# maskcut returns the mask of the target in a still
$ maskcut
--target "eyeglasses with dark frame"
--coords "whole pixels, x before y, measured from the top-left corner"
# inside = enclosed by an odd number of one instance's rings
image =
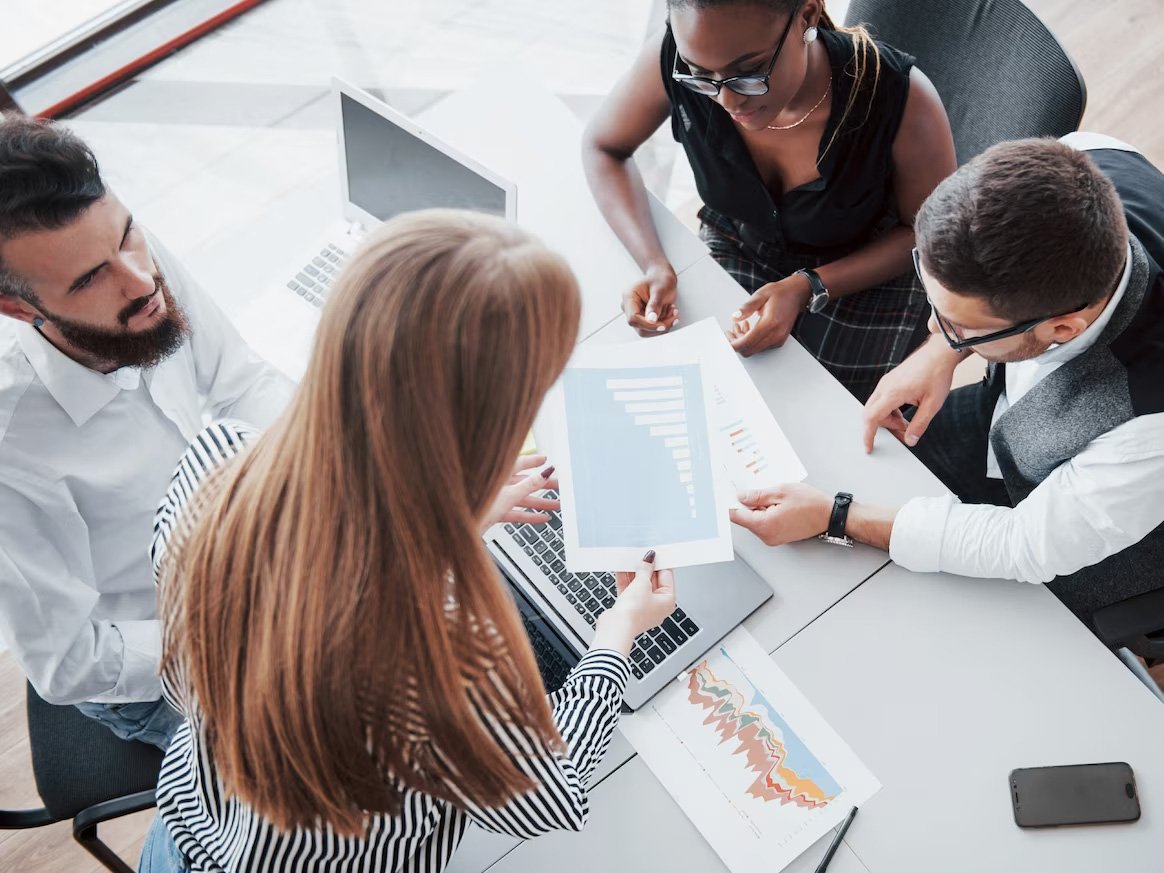
[[[681,73],[677,69],[679,55],[677,50],[673,64],[672,79],[692,90],[707,97],[718,97],[723,86],[742,96],[760,96],[768,93],[770,77],[790,31],[792,23],[797,16],[793,13],[781,36],[766,72],[763,76],[751,75],[741,75],[718,79]]]
[[[1020,322],[1011,327],[978,336],[966,338],[959,337],[938,311],[927,291],[927,295],[935,321],[948,344],[955,351],[962,351],[975,346],[982,345],[1026,333],[1048,320],[1078,312],[1090,305],[1086,303],[1065,312],[1031,319]],[[924,291],[925,281],[922,275],[919,250],[915,247],[912,251],[914,267]]]

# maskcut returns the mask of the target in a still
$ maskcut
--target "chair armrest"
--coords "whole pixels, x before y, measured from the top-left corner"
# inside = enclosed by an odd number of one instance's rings
[[[52,815],[48,809],[42,807],[37,809],[17,810],[0,810],[0,829],[22,829],[38,827],[55,823],[62,820]]]
[[[1096,633],[1105,644],[1114,649],[1126,647],[1138,655],[1150,661],[1164,659],[1164,637],[1160,637],[1164,629],[1164,589],[1157,589],[1108,606],[1096,611],[1092,620]]]
[[[74,836],[102,822],[147,809],[156,806],[156,791],[148,790],[102,802],[93,805],[79,812],[73,819],[73,830]]]

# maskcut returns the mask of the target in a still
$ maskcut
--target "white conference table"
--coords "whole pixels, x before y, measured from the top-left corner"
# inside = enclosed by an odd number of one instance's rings
[[[1133,826],[1030,832],[1013,825],[1006,780],[1013,767],[1127,759],[1140,775],[1143,806],[1164,801],[1164,788],[1149,775],[1164,773],[1164,708],[1045,589],[1016,583],[914,575],[888,563],[885,554],[868,548],[838,549],[811,542],[772,550],[737,530],[736,550],[773,588],[775,597],[744,623],[877,773],[885,787],[863,810],[830,870],[1094,870],[1099,861],[1164,853],[1161,818],[1148,813]],[[453,871],[723,870],[718,859],[639,759],[618,742],[610,754],[617,769],[593,788],[591,822],[582,834],[558,834],[523,843],[473,832],[454,862]],[[454,94],[428,112],[426,122],[479,161],[501,160],[504,149],[520,188],[519,207],[540,196],[527,185],[551,184],[555,203],[528,226],[549,242],[558,242],[562,218],[571,215],[569,260],[578,274],[590,312],[607,305],[613,315],[605,328],[583,336],[586,344],[640,341],[618,313],[618,288],[608,288],[609,265],[576,254],[611,250],[612,236],[592,205],[563,198],[563,176],[577,181],[577,170],[560,164],[557,180],[547,168],[523,184],[521,155],[545,136],[567,155],[577,154],[578,123],[540,95],[523,92],[520,113],[489,88]],[[746,368],[799,454],[813,484],[891,503],[943,491],[941,486],[908,452],[883,434],[872,457],[860,447],[860,406],[796,342],[745,361]],[[695,260],[677,259],[680,310],[687,324],[711,315],[724,326],[746,294],[705,252]],[[667,254],[690,251],[669,213],[659,227]],[[824,839],[789,870],[812,870],[824,850]],[[481,135],[486,118],[498,123],[496,140]],[[616,276],[628,276],[624,253]]]
[[[829,869],[878,873],[1083,873],[1161,870],[1164,853],[1164,707],[1044,588],[1015,583],[913,574],[890,565],[773,654],[779,664],[879,778],[884,788],[862,808],[844,841],[848,852]],[[492,873],[587,873],[610,870],[718,873],[726,869],[638,757],[592,790],[593,817],[582,834],[555,833],[518,846],[488,870]],[[1013,821],[1007,776],[1016,767],[1127,760],[1136,772],[1143,817],[1133,824],[1032,830],[1019,829]],[[811,871],[824,852],[825,840],[807,851],[790,870]]]
[[[1164,711],[1045,590],[1012,584],[914,576],[888,564],[885,554],[865,547],[846,550],[811,542],[772,550],[737,530],[736,551],[773,587],[774,597],[745,624],[865,759],[886,787],[860,814],[831,870],[841,871],[1040,869],[1044,857],[1058,870],[1091,870],[1079,859],[1114,856],[1110,829],[1080,829],[1066,849],[1054,838],[1015,829],[1004,790],[1001,811],[990,787],[1016,766],[1126,758],[1141,775],[1146,818],[1117,833],[1135,836],[1159,829],[1148,808],[1161,799],[1147,772],[1164,770],[1145,738],[1164,735]],[[620,293],[638,278],[638,270],[604,223],[589,195],[578,162],[580,123],[554,96],[523,88],[519,107],[509,92],[484,83],[477,89],[452,95],[422,114],[421,122],[470,156],[518,182],[519,222],[564,254],[579,277],[584,299],[584,342],[642,341],[621,321]],[[521,870],[720,870],[719,860],[619,736],[593,792],[593,819],[584,834],[559,834],[522,844],[473,830],[454,860],[452,871]],[[871,457],[861,448],[859,405],[792,340],[785,347],[745,361],[745,366],[798,452],[813,484],[887,503],[942,492],[942,486],[895,441],[883,438]],[[685,324],[712,315],[724,325],[745,294],[712,260],[700,242],[657,201],[651,201],[665,249],[679,272],[679,302]],[[289,256],[287,239],[309,239],[327,213],[287,209],[290,203],[326,204],[334,176],[289,194],[249,238],[231,241],[247,248],[252,262],[277,263]],[[1088,745],[1107,713],[1127,714],[1126,743],[1109,731],[1111,752]],[[996,713],[1000,724],[1021,729],[992,733],[988,746],[981,743],[982,712]],[[887,711],[849,706],[879,686]],[[790,869],[810,870],[823,850],[823,840]],[[1081,678],[1073,693],[1053,679],[1058,668]],[[982,776],[963,793],[965,774]],[[1061,747],[1065,753],[1052,759],[1039,755]],[[934,854],[939,846],[954,846],[947,857]],[[873,678],[855,685],[852,678],[871,672]],[[1024,864],[1009,860],[1016,845]]]

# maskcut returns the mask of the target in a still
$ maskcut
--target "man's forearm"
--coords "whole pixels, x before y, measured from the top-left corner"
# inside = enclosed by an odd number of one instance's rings
[[[859,502],[854,502],[850,508],[845,532],[852,538],[860,542],[888,552],[894,524],[899,509]]]

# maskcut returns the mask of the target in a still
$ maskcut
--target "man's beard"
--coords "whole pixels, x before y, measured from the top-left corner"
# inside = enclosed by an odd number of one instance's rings
[[[151,294],[133,301],[118,314],[118,321],[127,328],[129,319],[147,306],[160,292],[166,305],[166,314],[159,324],[139,332],[101,328],[50,313],[41,308],[42,314],[71,346],[101,362],[121,367],[153,367],[176,352],[189,336],[190,330],[186,315],[174,299],[164,279],[159,276],[155,278],[155,291]]]
[[[1038,340],[1032,332],[1023,336],[1023,340],[1019,347],[1012,350],[1005,354],[997,356],[990,356],[979,350],[979,355],[989,362],[998,363],[1015,363],[1030,360],[1047,351],[1051,346]]]

